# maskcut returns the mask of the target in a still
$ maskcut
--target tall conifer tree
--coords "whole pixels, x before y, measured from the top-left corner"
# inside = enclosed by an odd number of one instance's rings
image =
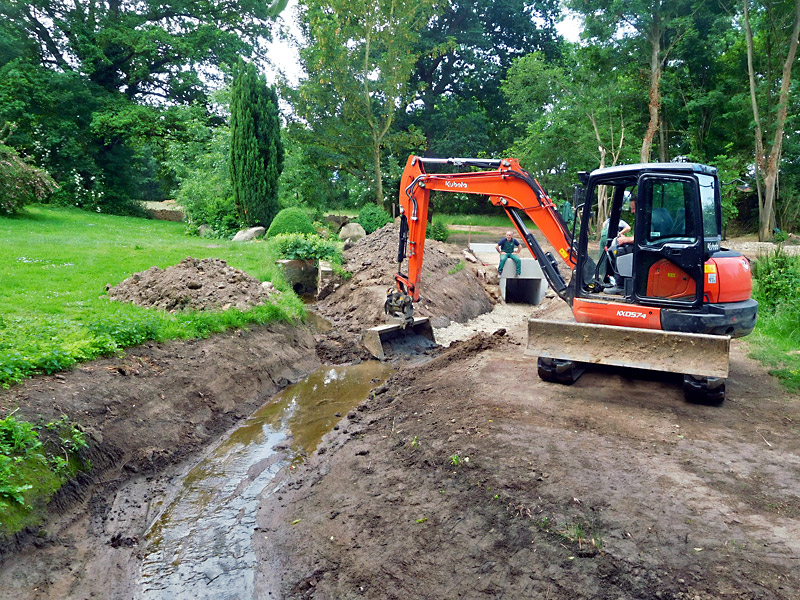
[[[256,72],[254,65],[239,60],[234,75],[231,102],[231,154],[230,169],[235,202],[241,219],[245,224],[268,227],[278,210],[278,180],[283,169],[284,151],[280,136],[280,125],[277,106],[278,102],[277,95]]]

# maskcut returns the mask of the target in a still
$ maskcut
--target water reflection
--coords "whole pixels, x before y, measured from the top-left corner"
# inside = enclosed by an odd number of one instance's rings
[[[147,544],[141,570],[141,586],[136,597],[142,600],[159,599],[236,599],[251,598],[253,593],[255,557],[251,542],[258,505],[267,487],[281,468],[292,462],[298,462],[315,450],[321,439],[343,415],[365,399],[369,391],[388,376],[390,369],[376,360],[352,366],[323,367],[301,382],[288,387],[224,439],[211,454],[192,469],[184,480],[182,490],[154,522],[146,535]]]

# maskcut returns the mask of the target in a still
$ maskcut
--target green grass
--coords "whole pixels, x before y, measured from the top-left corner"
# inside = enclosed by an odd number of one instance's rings
[[[492,227],[513,228],[513,225],[502,209],[496,208],[496,214],[483,214],[463,215],[440,213],[434,213],[433,217],[437,220],[441,220],[452,230],[458,230],[462,227],[465,234],[468,230],[468,226],[479,227]],[[343,209],[328,212],[325,214],[347,216],[354,218],[358,216],[358,210],[347,210]],[[532,222],[523,214],[528,228],[535,228]]]
[[[59,488],[79,471],[90,468],[89,463],[81,458],[81,451],[88,447],[83,432],[64,416],[57,421],[37,426],[10,415],[0,421],[0,536],[9,536],[28,526],[41,522],[48,502]]]
[[[457,273],[465,268],[465,264],[464,261],[459,261],[454,267],[448,270],[448,274],[452,275],[453,274]]]
[[[759,314],[756,328],[754,332],[748,339],[751,351],[750,356],[764,364],[768,369],[769,373],[777,377],[790,393],[800,393],[800,315],[797,302],[784,308],[773,311],[765,311]]]
[[[800,257],[787,254],[780,244],[773,252],[756,260],[752,266],[754,281],[753,297],[759,302],[759,313],[755,331],[748,339],[751,350],[750,355],[764,364],[770,373],[778,378],[791,393],[800,393]]]
[[[302,318],[304,311],[301,301],[292,293],[284,293],[276,304],[257,307],[244,313],[234,310],[219,313],[191,312],[173,314],[111,301],[105,295],[105,284],[115,285],[132,274],[154,266],[166,268],[189,256],[196,258],[219,258],[261,280],[271,280],[280,289],[289,291],[274,261],[277,257],[268,243],[235,243],[185,236],[183,224],[91,213],[74,209],[33,206],[15,218],[0,218],[0,384],[5,386],[36,373],[49,373],[149,340],[204,337],[231,327],[242,327],[248,324]]]
[[[500,227],[513,228],[512,223],[503,211],[498,208],[496,215],[463,215],[443,214],[439,213],[435,214],[435,218],[441,220],[447,224],[449,228],[456,229],[460,226],[487,227]],[[528,219],[527,223],[529,228],[533,226]]]

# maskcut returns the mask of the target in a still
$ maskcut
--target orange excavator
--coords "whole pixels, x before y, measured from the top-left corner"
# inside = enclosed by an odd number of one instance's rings
[[[568,384],[574,383],[589,363],[603,364],[684,373],[684,393],[689,400],[716,403],[724,401],[730,338],[748,335],[755,326],[758,303],[751,298],[752,283],[749,261],[742,255],[722,248],[720,184],[715,167],[694,163],[652,163],[609,167],[579,174],[573,221],[568,224],[540,184],[513,159],[429,158],[410,156],[401,179],[400,208],[401,219],[396,288],[388,292],[384,310],[406,324],[414,323],[413,302],[418,302],[431,191],[486,195],[494,206],[502,208],[539,265],[551,289],[571,307],[574,322],[529,319],[527,356],[536,356],[538,372],[543,380]],[[544,250],[526,225],[526,217],[535,224],[571,272],[569,283],[562,277],[554,254]],[[600,200],[608,204],[607,232],[597,245],[591,226]],[[633,215],[633,241],[623,245],[621,213],[628,207]],[[428,172],[453,166],[466,172]],[[407,274],[401,270],[407,258]]]

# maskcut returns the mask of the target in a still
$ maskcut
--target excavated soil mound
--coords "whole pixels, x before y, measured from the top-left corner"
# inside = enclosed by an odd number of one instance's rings
[[[155,267],[134,274],[117,285],[107,289],[110,300],[133,303],[142,306],[170,311],[191,310],[226,310],[230,308],[245,310],[266,302],[271,295],[281,293],[268,282],[263,283],[244,272],[231,267],[222,259],[196,259],[188,257],[178,264],[163,270]]]
[[[396,224],[389,224],[362,239],[344,253],[344,268],[353,273],[352,279],[339,281],[334,292],[318,303],[318,311],[341,331],[359,335],[365,328],[385,323],[387,319],[383,307],[388,289],[394,289],[394,276],[397,270],[397,256],[399,229]],[[453,321],[464,322],[491,310],[493,305],[491,298],[471,269],[460,267],[460,248],[426,239],[421,283],[420,301],[415,304],[415,316],[430,317],[434,327],[446,326]]]

